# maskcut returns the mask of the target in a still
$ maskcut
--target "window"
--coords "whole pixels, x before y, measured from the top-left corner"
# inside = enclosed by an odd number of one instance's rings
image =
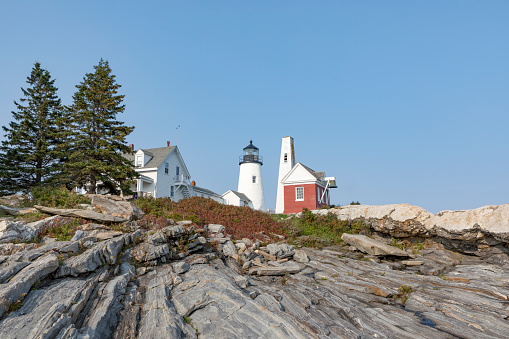
[[[304,187],[296,187],[296,201],[303,201],[304,199]]]
[[[137,167],[141,167],[142,165],[142,157],[143,156],[139,155],[137,156],[136,157],[136,161],[135,166]]]
[[[177,176],[181,174],[179,172],[179,168],[177,165],[176,170],[176,174]]]
[[[252,183],[256,183],[256,176],[252,176]]]
[[[169,172],[169,163],[165,163],[165,169],[164,170],[165,174],[168,174]]]
[[[287,163],[287,159],[288,157],[287,153],[284,153],[284,163]]]
[[[170,197],[174,197],[174,186],[170,186]]]

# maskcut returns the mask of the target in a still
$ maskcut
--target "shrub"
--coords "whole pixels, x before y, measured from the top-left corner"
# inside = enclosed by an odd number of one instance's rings
[[[35,187],[30,190],[29,198],[23,203],[25,206],[44,205],[42,206],[61,208],[77,208],[80,203],[90,204],[90,199],[83,195],[71,192],[64,186],[59,187],[39,186],[40,187]]]
[[[91,222],[91,221],[79,218],[69,218],[61,217],[53,220],[44,226],[40,231],[38,236],[39,240],[46,236],[53,238],[59,241],[66,241],[71,240],[79,226],[86,224]]]
[[[400,293],[393,296],[394,299],[400,299],[402,304],[405,305],[407,300],[408,300],[410,294],[414,291],[412,287],[408,285],[401,285],[398,290],[399,292]]]
[[[165,217],[161,216],[156,216],[152,214],[148,214],[150,215],[147,215],[141,220],[137,222],[137,225],[147,230],[154,229],[161,229],[167,226],[168,226],[168,221]]]
[[[342,241],[341,237],[343,233],[370,235],[370,228],[363,223],[359,221],[352,222],[339,220],[334,214],[320,215],[316,215],[306,208],[304,208],[301,218],[292,218],[293,234],[294,237],[302,236],[306,236],[307,243],[302,245],[320,247],[327,244],[338,244]]]
[[[193,197],[175,202],[168,198],[153,198],[147,197],[136,199],[135,204],[143,210],[146,214],[145,218],[140,222],[150,228],[150,221],[145,222],[144,219],[156,220],[152,218],[162,217],[166,219],[182,220],[183,219],[192,221],[196,224],[202,226],[211,223],[225,225],[225,232],[232,235],[236,239],[246,238],[255,239],[266,240],[266,236],[274,238],[274,234],[285,235],[288,224],[274,221],[269,214],[254,210],[248,207],[239,207],[221,204],[211,199],[207,199],[202,197]]]

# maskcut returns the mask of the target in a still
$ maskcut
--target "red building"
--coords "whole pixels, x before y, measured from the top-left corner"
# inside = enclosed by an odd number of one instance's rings
[[[334,178],[326,178],[324,172],[316,172],[301,163],[296,163],[281,181],[284,191],[284,209],[283,213],[299,213],[305,207],[311,210],[318,209],[324,206],[330,205],[330,188],[336,187]]]

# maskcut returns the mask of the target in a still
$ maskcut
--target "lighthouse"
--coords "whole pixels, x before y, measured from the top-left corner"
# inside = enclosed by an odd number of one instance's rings
[[[243,155],[239,157],[239,161],[240,169],[238,187],[238,192],[245,194],[252,202],[254,209],[261,210],[265,210],[265,205],[262,174],[261,167],[263,164],[263,158],[259,154],[259,149],[253,145],[252,140],[250,140],[250,144],[243,149]]]

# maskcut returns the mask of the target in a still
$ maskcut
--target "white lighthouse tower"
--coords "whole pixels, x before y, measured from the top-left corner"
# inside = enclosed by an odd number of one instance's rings
[[[261,210],[265,210],[265,205],[263,185],[261,166],[263,165],[263,159],[259,154],[259,149],[253,145],[252,140],[251,140],[249,145],[243,149],[243,154],[239,159],[240,171],[239,175],[238,192],[245,194],[252,202],[254,209]]]
[[[295,160],[294,139],[289,136],[282,138],[282,142],[280,159],[278,181],[277,193],[276,202],[276,207],[275,212],[279,214],[284,213],[284,188],[281,182],[282,180],[295,165]]]

